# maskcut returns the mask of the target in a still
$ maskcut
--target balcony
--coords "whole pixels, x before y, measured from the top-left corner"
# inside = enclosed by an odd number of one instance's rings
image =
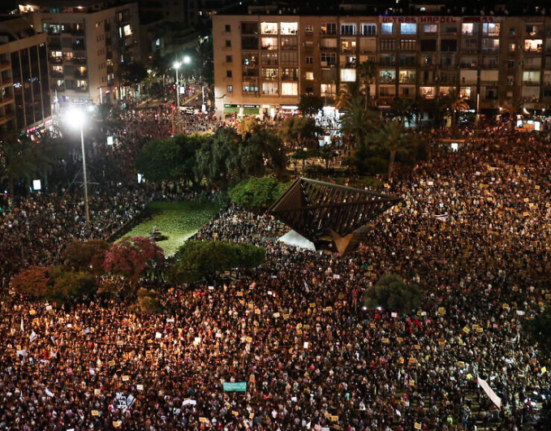
[[[13,102],[14,100],[14,96],[5,96],[4,98],[0,99],[0,106],[2,106]]]
[[[402,84],[415,84],[416,82],[416,77],[414,76],[405,76],[399,78],[399,83]],[[429,81],[425,82],[428,83],[428,82]]]
[[[0,71],[8,69],[11,67],[11,63],[9,61],[7,62],[1,62],[0,65]]]
[[[384,59],[386,60],[382,60],[379,62],[379,66],[384,67],[395,67],[396,65],[396,61],[394,60],[388,60]]]
[[[276,74],[274,75],[270,75],[262,76],[262,80],[265,81],[278,81],[278,75]]]
[[[482,53],[485,54],[492,54],[499,53],[499,47],[482,47]]]
[[[540,81],[538,80],[524,80],[523,83],[523,85],[530,86],[538,86],[540,85]]]
[[[80,87],[76,87],[72,89],[76,92],[85,93],[83,92],[88,92],[88,87],[86,86],[82,86]]]
[[[53,78],[61,78],[61,80],[64,76],[63,72],[62,72],[51,70],[50,72],[50,76]]]
[[[465,69],[476,69],[478,68],[478,64],[474,63],[462,63],[464,62],[460,63],[460,68]]]
[[[281,79],[282,77],[282,81],[291,82],[297,82],[298,80],[298,75],[292,74],[282,74]]]
[[[1,116],[0,117],[0,125],[7,123],[15,118],[14,114],[10,114],[12,113]]]
[[[7,79],[3,79],[0,85],[0,87],[5,87],[12,86],[13,84],[13,79],[9,78]]]
[[[50,50],[59,51],[60,51],[62,47],[61,42],[57,37],[55,40],[50,39],[48,42],[48,47]]]
[[[82,43],[73,43],[72,46],[73,51],[84,51],[86,50],[86,46],[85,43],[81,42]]]
[[[50,56],[49,58],[49,62],[53,64],[62,64],[63,62],[63,61],[62,57],[58,57]]]
[[[75,79],[87,79],[88,75],[88,73],[87,72],[83,72],[75,71],[74,76]]]
[[[384,77],[379,77],[379,83],[382,84],[395,84],[396,82],[396,78],[394,77],[390,77],[386,76]]]
[[[85,57],[74,57],[73,60],[72,60],[75,65],[86,65],[87,61]]]

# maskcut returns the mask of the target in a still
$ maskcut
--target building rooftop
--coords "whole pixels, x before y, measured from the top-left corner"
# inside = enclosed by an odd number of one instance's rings
[[[10,16],[2,16],[0,19],[0,45],[1,45],[18,40],[25,39],[36,35],[36,33],[25,18]]]
[[[31,0],[27,3],[19,3],[19,11],[22,13],[36,12],[49,13],[92,13],[100,11],[124,4],[132,3],[131,0],[123,1],[125,0]]]
[[[551,7],[544,7],[547,1],[526,0],[522,2],[515,2],[508,0],[487,0],[482,3],[477,0],[464,0],[458,4],[456,1],[448,0],[374,0],[370,1],[362,0],[313,0],[299,1],[244,0],[232,8],[225,9],[221,15],[315,15],[322,16],[327,15],[350,16],[389,15],[443,15],[456,16],[499,15],[503,16],[510,15],[518,16],[533,15],[551,15]]]

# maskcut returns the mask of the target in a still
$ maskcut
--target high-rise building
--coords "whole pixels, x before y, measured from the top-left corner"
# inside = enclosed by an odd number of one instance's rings
[[[126,97],[126,91],[121,73],[123,65],[142,60],[140,51],[138,7],[136,3],[114,4],[110,1],[86,0],[79,1],[77,7],[75,2],[66,0],[36,0],[30,4],[20,5],[20,12],[27,13],[36,31],[47,35],[51,87],[56,96],[57,101],[62,105],[66,103],[95,103],[118,100]]]
[[[324,97],[329,105],[347,84],[359,80],[358,65],[368,60],[376,64],[376,72],[368,92],[382,109],[387,108],[395,98],[418,99],[439,99],[453,89],[466,96],[483,112],[497,112],[505,100],[521,100],[528,110],[550,109],[551,103],[551,16],[432,16],[422,15],[404,16],[335,16],[274,14],[250,15],[217,15],[213,17],[216,111],[218,115],[235,113],[246,114],[272,114],[278,111],[296,109],[301,94],[312,94]]]
[[[46,35],[36,34],[26,19],[18,18],[0,21],[0,136],[13,132],[30,129],[46,125],[51,119],[51,103],[48,75],[48,60],[46,40]]]

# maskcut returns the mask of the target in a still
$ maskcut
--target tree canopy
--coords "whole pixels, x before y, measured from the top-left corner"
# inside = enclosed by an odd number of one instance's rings
[[[314,95],[301,95],[298,105],[298,108],[303,115],[308,116],[313,116],[318,114],[323,109],[324,105],[324,101],[322,97]]]
[[[402,313],[408,313],[416,309],[420,306],[420,293],[419,286],[414,284],[406,284],[402,278],[394,274],[390,274],[381,277],[374,286],[366,291],[364,295],[364,305],[372,310],[377,307]]]
[[[274,178],[268,177],[257,178],[253,177],[242,181],[230,190],[228,194],[232,202],[241,208],[256,211],[265,210],[282,194],[287,186],[278,182]]]
[[[230,270],[234,268],[253,268],[262,264],[265,260],[265,249],[248,244],[239,244],[216,241],[187,241],[178,251],[175,256],[176,262],[168,269],[168,276],[170,281],[177,284],[193,282],[207,276],[212,276],[217,272]]]

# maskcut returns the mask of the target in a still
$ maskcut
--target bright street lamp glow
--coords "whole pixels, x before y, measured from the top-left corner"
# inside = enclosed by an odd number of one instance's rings
[[[191,58],[189,56],[185,56],[183,60],[184,65],[185,64],[189,64],[191,62]]]
[[[74,108],[72,108],[66,112],[65,116],[66,120],[69,124],[70,125],[77,127],[79,127],[83,125],[85,120],[84,114],[82,110]]]
[[[180,63],[178,62],[174,62],[173,64],[173,68],[177,70],[179,69],[180,65]]]

